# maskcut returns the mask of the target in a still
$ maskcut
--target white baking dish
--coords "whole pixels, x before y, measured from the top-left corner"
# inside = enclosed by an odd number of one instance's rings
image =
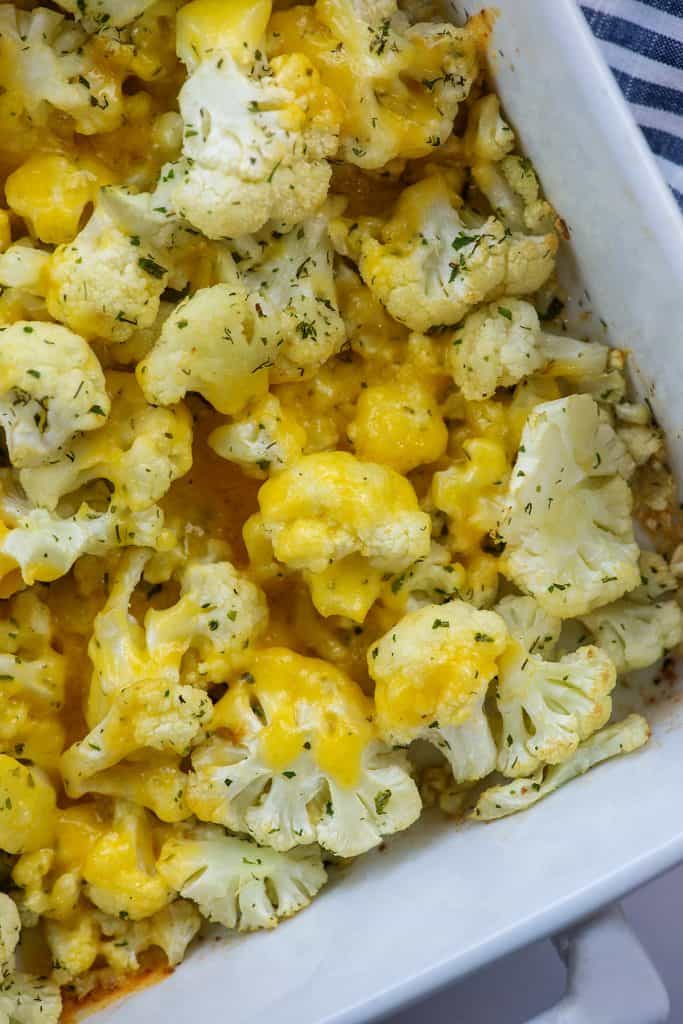
[[[386,851],[367,856],[321,894],[311,909],[271,932],[203,946],[168,980],[102,1012],[102,1021],[148,1024],[201,1020],[205,1024],[226,1020],[234,1024],[306,1024],[366,1022],[541,936],[555,932],[683,859],[683,817],[680,796],[683,779],[683,735],[678,708],[669,705],[654,712],[654,738],[644,752],[603,766],[522,815],[487,826],[460,827],[435,820],[396,838]],[[494,32],[495,70],[505,106],[538,170],[547,192],[571,228],[575,295],[588,286],[596,315],[608,322],[611,341],[634,352],[658,417],[667,429],[676,467],[683,470],[683,403],[680,399],[683,359],[679,322],[683,289],[683,222],[572,0],[494,0],[501,13]],[[623,958],[611,980],[623,986],[631,972]],[[564,1018],[608,1022],[608,1014],[579,1015]],[[467,3],[470,11],[484,5]]]

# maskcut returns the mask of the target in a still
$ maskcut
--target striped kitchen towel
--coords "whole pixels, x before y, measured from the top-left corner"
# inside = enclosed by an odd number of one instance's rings
[[[657,159],[662,172],[683,210],[683,0],[592,0],[581,7],[621,88]]]

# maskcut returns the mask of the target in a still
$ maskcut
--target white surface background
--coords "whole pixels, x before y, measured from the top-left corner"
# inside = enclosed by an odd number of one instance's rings
[[[551,943],[547,941],[535,944],[498,962],[457,985],[450,987],[427,1001],[389,1018],[389,1024],[521,1024],[537,1013],[554,1004],[564,991],[564,969]],[[624,900],[622,904],[629,919],[656,966],[669,992],[672,1006],[670,1024],[683,1024],[683,866],[651,883]],[[482,889],[482,900],[488,897]],[[614,972],[618,977],[618,963]]]

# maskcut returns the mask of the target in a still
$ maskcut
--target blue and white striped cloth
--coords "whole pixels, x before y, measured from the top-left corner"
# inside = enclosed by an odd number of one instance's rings
[[[582,9],[622,90],[656,157],[663,175],[673,190],[679,204],[683,210],[683,0],[591,0],[587,4],[581,0]]]

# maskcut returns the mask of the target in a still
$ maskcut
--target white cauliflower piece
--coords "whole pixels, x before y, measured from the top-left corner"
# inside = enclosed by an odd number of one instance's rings
[[[0,893],[0,970],[3,976],[14,971],[15,963],[14,953],[19,941],[21,929],[21,923],[18,910],[13,900],[4,893]]]
[[[646,668],[654,664],[683,640],[683,614],[672,593],[677,589],[677,582],[664,559],[654,552],[641,552],[640,561],[641,585],[619,600],[580,617],[581,623],[588,629],[594,642],[608,654],[620,674]],[[670,599],[663,599],[668,592]]]
[[[157,1],[155,0],[58,0],[59,6],[64,10],[71,14],[78,20],[83,21],[90,31],[105,27],[122,28],[135,20]]]
[[[112,131],[120,125],[124,112],[122,88],[123,70],[101,60],[102,54],[96,40],[89,38],[84,28],[55,11],[42,7],[29,11],[18,10],[13,4],[0,4],[0,63],[3,68],[3,87],[19,97],[26,113],[33,124],[43,128],[54,115],[65,115],[70,118],[76,131],[86,135]]]
[[[654,664],[683,640],[683,614],[677,603],[673,600],[655,604],[642,604],[626,597],[579,619],[589,631],[595,643],[607,653],[620,674],[648,667]]]
[[[517,156],[506,156],[499,162],[475,162],[471,172],[478,187],[488,200],[494,212],[512,231],[524,233],[543,233],[552,231],[556,217],[555,211],[540,195],[540,186],[533,167],[528,158]]]
[[[497,603],[495,610],[504,620],[511,635],[530,652],[542,658],[551,658],[559,641],[563,621],[549,614],[531,597],[513,595],[509,595]]]
[[[136,375],[145,396],[151,404],[172,405],[180,401],[188,391],[197,391],[220,412],[232,415],[239,413],[250,401],[264,395],[268,388],[268,368],[273,365],[276,343],[273,325],[260,306],[257,296],[248,294],[241,284],[218,284],[200,290],[180,304],[163,325],[159,339],[147,357],[137,366]]]
[[[495,612],[480,611],[456,599],[444,605],[429,605],[407,615],[368,650],[368,670],[375,683],[375,705],[380,736],[389,744],[405,746],[417,739],[423,739],[440,749],[450,764],[456,782],[481,778],[494,769],[496,757],[495,745],[483,706],[490,682],[498,673],[498,660],[505,651],[508,638],[505,623]]]
[[[144,754],[137,755],[134,761],[121,763],[98,774],[89,780],[88,792],[94,794],[128,801],[151,810],[160,821],[171,824],[186,820],[191,814],[184,801],[188,775],[181,768],[182,759],[178,755],[149,751]]]
[[[125,342],[136,330],[153,326],[159,311],[161,296],[168,283],[168,267],[160,263],[156,255],[143,245],[138,235],[125,233],[112,216],[102,197],[89,221],[72,242],[58,247],[53,254],[48,270],[47,306],[51,316],[88,338],[100,337],[113,342]]]
[[[113,487],[113,500],[134,512],[145,510],[162,498],[174,480],[184,475],[192,465],[192,421],[188,409],[181,404],[169,409],[150,406],[146,401],[133,374],[110,371],[106,375],[108,393],[111,398],[111,412],[106,422],[98,416],[100,429],[76,438],[45,466],[21,470],[19,480],[30,501],[54,511],[62,497],[95,480],[107,479]]]
[[[584,343],[565,336],[555,336],[542,332],[537,312],[529,302],[505,297],[467,316],[462,326],[454,331],[448,351],[447,361],[454,378],[467,400],[479,400],[491,397],[499,387],[511,387],[529,375],[540,370],[557,377],[577,378],[598,376],[606,370],[609,349],[599,343]]]
[[[617,434],[623,442],[637,467],[645,466],[652,459],[665,459],[665,440],[663,432],[652,424],[631,424],[627,423],[617,426]]]
[[[0,254],[0,285],[5,289],[14,289],[18,291],[37,298],[43,298],[46,290],[46,271],[50,261],[51,255],[48,251],[36,248],[33,242],[29,237],[19,239]]]
[[[307,54],[319,70],[322,78],[343,100],[341,155],[345,161],[367,169],[379,169],[395,159],[415,159],[427,156],[448,139],[461,103],[466,99],[479,70],[476,21],[462,28],[437,22],[411,24],[408,14],[398,9],[396,0],[374,3],[357,0],[321,0],[313,6],[301,6],[274,14],[270,25],[269,52],[277,54],[300,50]]]
[[[254,641],[265,629],[268,615],[266,601],[260,589],[227,562],[189,564],[182,574],[180,596],[176,604],[164,610],[149,610],[145,617],[145,630],[148,649],[153,662],[163,662],[178,674],[185,656],[191,648],[195,661],[195,674],[191,677],[193,682],[221,682],[230,670],[247,658]],[[185,666],[185,678],[190,670]]]
[[[182,679],[194,683],[221,682],[230,670],[248,658],[252,644],[267,625],[267,609],[264,596],[252,582],[237,572],[229,562],[191,562],[183,568],[178,602],[163,610],[148,609],[142,626],[130,613],[129,608],[133,594],[150,556],[150,552],[137,550],[127,553],[114,577],[107,603],[95,619],[89,653],[94,669],[90,698],[89,720],[97,721],[107,708],[98,704],[99,695],[108,698],[141,679],[164,679],[175,683]]]
[[[62,864],[57,861],[56,848],[63,841],[63,820],[74,812],[58,812],[57,830],[52,847],[45,847],[19,856],[12,870],[12,880],[19,889],[16,898],[22,920],[27,926],[33,926],[40,917],[62,919],[73,913],[79,903],[82,880],[81,872],[70,864]]]
[[[17,1024],[58,1024],[61,1015],[62,1003],[58,986],[53,982],[15,971],[15,950],[19,940],[21,924],[17,908],[13,900],[4,893],[0,893],[0,1021]]]
[[[108,711],[102,721],[64,753],[61,760],[61,769],[65,786],[70,796],[77,798],[87,793],[90,778],[115,765],[137,751],[149,749],[174,753],[180,756],[188,755],[193,743],[198,742],[211,715],[211,702],[203,692],[194,687],[175,684],[162,679],[145,679],[134,683],[113,694]]]
[[[581,744],[570,758],[560,764],[542,767],[530,778],[521,779],[485,790],[481,796],[471,816],[477,820],[486,821],[497,819],[526,809],[557,790],[561,786],[606,760],[638,749],[646,743],[650,735],[649,725],[641,715],[632,714],[622,721],[602,729]]]
[[[492,93],[484,96],[477,100],[470,106],[465,137],[465,150],[467,158],[471,163],[500,161],[515,147],[516,141],[514,132],[501,114],[499,97]]]
[[[276,559],[295,570],[305,570],[314,574],[322,573],[333,563],[358,553],[380,572],[400,572],[430,551],[430,519],[419,508],[414,490],[407,480],[387,467],[362,462],[347,452],[336,451],[306,455],[262,486],[259,492],[260,513],[252,517],[245,526],[247,545],[260,535],[270,544]]]
[[[383,603],[390,607],[407,611],[414,611],[427,604],[443,604],[460,597],[467,587],[467,574],[462,565],[452,562],[448,549],[437,543],[432,542],[429,554],[425,557],[418,560],[406,570],[392,576],[386,581],[382,596]]]
[[[217,35],[215,48],[198,61],[196,52],[180,44],[179,53],[190,73],[177,98],[185,127],[182,156],[173,169],[172,203],[178,214],[210,238],[236,237],[257,231],[270,219],[296,224],[318,209],[326,199],[332,170],[326,160],[337,151],[340,115],[339,102],[331,91],[321,84],[315,67],[301,53],[274,58],[269,65],[255,63],[249,70],[241,66],[228,49],[222,49]]]
[[[0,621],[0,677],[3,681],[2,693],[5,698],[16,695],[29,698],[51,708],[61,708],[64,702],[66,670],[66,659],[54,647],[54,629],[49,610],[41,601],[36,593],[31,591],[15,595],[8,606],[9,617]]]
[[[96,910],[81,908],[67,922],[48,920],[45,924],[45,935],[54,965],[53,976],[61,985],[71,985],[81,998],[93,989],[112,988],[121,986],[121,975],[136,973],[141,968],[140,956],[151,948],[162,949],[170,966],[175,966],[184,959],[187,948],[199,930],[201,923],[200,915],[190,901],[176,900],[150,917],[137,921],[108,915]],[[97,963],[107,965],[102,967],[93,967]]]
[[[493,303],[466,317],[462,326],[455,331],[448,350],[448,365],[456,382],[467,400],[479,400],[491,397],[499,387],[511,387],[527,376],[541,369],[544,363],[543,355],[537,344],[539,321],[533,306],[521,300],[501,298],[500,303]]]
[[[133,514],[124,509],[110,509],[103,512],[96,511],[86,503],[82,504],[74,514],[63,517],[46,509],[32,507],[26,502],[6,493],[0,487],[0,511],[4,523],[0,525],[0,570],[8,571],[19,569],[24,582],[30,586],[36,581],[51,582],[65,575],[82,555],[90,554],[102,557],[122,547],[132,544],[162,549],[174,546],[174,538],[171,532],[164,529],[163,515],[157,505]]]
[[[389,220],[383,223],[366,219],[354,222],[338,221],[333,224],[333,240],[342,253],[355,257],[364,281],[383,303],[394,318],[416,331],[424,331],[439,325],[456,324],[475,306],[498,295],[519,296],[532,293],[543,285],[553,270],[558,243],[554,232],[536,236],[523,236],[507,232],[502,223],[494,217],[484,219],[466,208],[457,209],[446,182],[442,176],[435,174],[404,190]]]
[[[676,575],[673,571],[673,560],[670,564],[664,557],[656,552],[644,550],[640,552],[639,566],[641,577],[639,586],[628,594],[630,599],[646,602],[658,602],[665,594],[669,594],[678,589],[678,581]]]
[[[317,847],[300,847],[287,853],[257,846],[253,842],[228,836],[217,826],[199,826],[186,836],[168,839],[162,848],[157,864],[157,869],[169,887],[196,903],[204,917],[227,928],[243,931],[275,927],[280,920],[291,916],[307,906],[328,879]]]
[[[110,403],[101,366],[86,342],[71,331],[58,325],[40,322],[18,321],[10,326],[0,328],[0,423],[4,430],[11,462],[15,467],[36,466],[59,454],[59,450],[77,433],[91,431],[101,426],[109,414]]]
[[[269,394],[246,408],[239,419],[216,429],[209,435],[208,444],[221,457],[238,465],[249,476],[263,480],[271,473],[277,473],[301,457],[306,441],[306,431],[288,411],[284,409],[276,396]]]
[[[372,718],[372,706],[359,687],[339,669],[321,660],[305,658],[289,650],[274,648],[258,652],[215,707],[211,730],[214,736],[195,750],[187,797],[188,805],[200,820],[222,824],[234,831],[249,833],[258,843],[280,851],[316,843],[342,857],[357,856],[380,843],[382,836],[407,828],[420,815],[420,799],[403,754],[393,752],[378,739]]]
[[[616,683],[616,669],[607,654],[597,646],[586,646],[555,661],[549,661],[533,646],[540,644],[537,638],[529,645],[529,635],[540,626],[545,630],[542,611],[529,613],[529,604],[534,599],[509,597],[503,600],[496,609],[509,626],[511,641],[500,660],[496,699],[502,722],[497,765],[498,771],[509,777],[520,777],[536,771],[541,763],[557,765],[573,755],[579,744],[607,722],[611,713],[612,705],[610,694]],[[547,648],[545,638],[556,635],[560,620],[551,620],[549,632],[543,632],[540,642]],[[516,627],[523,616],[529,619],[518,634]],[[523,601],[522,609],[516,606]]]
[[[290,232],[268,231],[259,242],[260,253],[256,265],[244,271],[243,282],[249,293],[258,293],[260,306],[265,316],[275,318],[276,352],[272,376],[275,381],[299,380],[311,376],[341,348],[346,336],[345,328],[338,309],[333,265],[334,253],[328,234],[329,218],[339,209],[338,204],[330,204],[315,216],[308,218]]]
[[[625,478],[633,465],[623,446],[609,424],[601,420],[597,404],[587,395],[575,395],[536,406],[527,420],[508,492],[508,503],[499,530],[506,545],[500,569],[522,589],[532,595],[546,612],[561,618],[577,617],[620,597],[639,583],[638,550],[633,533],[631,493]]]

